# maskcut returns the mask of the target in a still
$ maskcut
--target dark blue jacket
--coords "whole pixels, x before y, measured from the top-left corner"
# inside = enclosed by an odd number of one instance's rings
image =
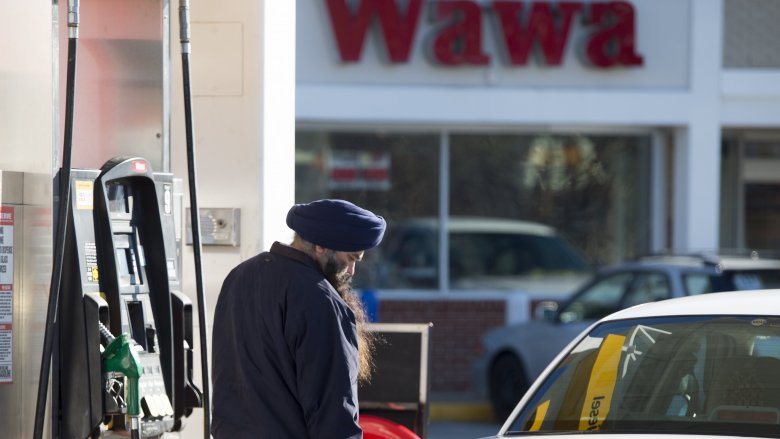
[[[270,251],[262,253],[238,265],[225,279],[216,305],[212,336],[213,410],[212,433],[216,439],[279,438],[363,438],[358,422],[357,377],[357,342],[355,316],[324,276],[317,262],[304,253],[285,245],[274,243]]]

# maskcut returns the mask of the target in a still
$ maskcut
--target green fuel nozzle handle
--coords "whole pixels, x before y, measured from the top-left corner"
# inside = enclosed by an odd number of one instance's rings
[[[134,346],[135,344],[128,334],[124,333],[111,341],[103,353],[103,364],[105,372],[114,372],[121,373],[128,379],[127,390],[127,403],[128,407],[127,414],[132,417],[140,416],[141,412],[138,381],[142,374],[143,369],[140,362],[140,358]]]

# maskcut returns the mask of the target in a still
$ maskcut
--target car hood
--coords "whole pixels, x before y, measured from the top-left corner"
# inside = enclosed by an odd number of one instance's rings
[[[487,350],[490,351],[500,346],[513,346],[523,344],[530,338],[537,338],[539,335],[547,333],[551,330],[554,330],[555,324],[545,320],[536,320],[527,322],[495,328],[485,333],[483,337],[483,342]]]
[[[587,273],[568,273],[519,276],[484,276],[455,279],[451,281],[451,287],[455,289],[477,289],[484,290],[489,289],[525,292],[531,294],[553,298],[567,297],[592,276]]]

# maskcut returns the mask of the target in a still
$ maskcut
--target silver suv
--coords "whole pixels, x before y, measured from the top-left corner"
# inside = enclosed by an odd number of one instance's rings
[[[505,419],[533,381],[557,354],[578,334],[595,321],[618,310],[638,304],[682,296],[734,290],[751,290],[780,287],[780,260],[760,258],[755,254],[743,256],[707,255],[667,255],[646,257],[600,270],[591,280],[579,289],[558,309],[549,313],[545,319],[501,327],[487,333],[483,338],[485,352],[474,365],[474,380],[476,389],[481,395],[489,397],[496,419]]]

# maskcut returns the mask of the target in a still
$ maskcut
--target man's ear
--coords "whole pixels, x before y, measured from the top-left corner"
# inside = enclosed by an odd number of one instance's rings
[[[318,258],[326,254],[327,250],[327,249],[323,247],[318,245],[314,245],[314,252],[316,257]]]

